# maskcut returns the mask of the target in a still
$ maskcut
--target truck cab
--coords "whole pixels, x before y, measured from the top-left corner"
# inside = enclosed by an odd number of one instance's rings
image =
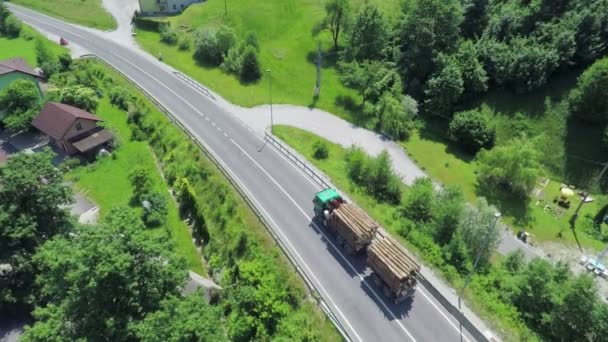
[[[323,219],[323,215],[325,211],[331,212],[333,209],[336,202],[343,203],[343,200],[340,194],[334,189],[330,188],[318,192],[315,196],[313,200],[315,216],[320,217],[318,218]]]

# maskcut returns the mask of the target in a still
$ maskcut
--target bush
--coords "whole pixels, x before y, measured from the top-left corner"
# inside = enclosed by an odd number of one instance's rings
[[[115,87],[111,89],[109,96],[111,104],[114,105],[123,110],[128,110],[130,101],[132,101],[133,97],[128,90],[122,87]]]
[[[208,28],[199,28],[194,35],[195,58],[201,62],[207,63],[215,65],[220,65],[225,57],[236,42],[236,36],[232,30],[224,26],[222,26],[219,30],[215,31]]]
[[[144,211],[142,217],[143,221],[147,227],[156,227],[161,225],[165,223],[167,218],[168,211],[167,206],[167,201],[165,197],[160,193],[156,192],[152,192],[143,195],[142,199],[144,207]]]
[[[408,218],[416,222],[428,222],[433,218],[435,194],[432,182],[429,178],[417,178],[412,185],[406,196],[402,205],[399,209],[400,214],[404,217]]]
[[[71,105],[89,112],[94,112],[98,105],[99,100],[96,93],[93,89],[86,87],[78,85],[69,86],[62,89],[60,97],[60,101],[65,104]]]
[[[347,171],[350,179],[356,184],[365,188],[370,195],[379,201],[397,205],[401,199],[401,181],[392,168],[390,156],[385,150],[375,158],[369,157],[361,148],[352,146],[347,152],[346,157]]]
[[[186,51],[190,49],[191,44],[191,40],[189,36],[185,34],[179,38],[178,46],[179,50],[184,51]]]
[[[252,46],[258,53],[260,50],[260,46],[256,34],[251,32],[246,35],[246,36],[243,43],[244,43],[245,46]]]
[[[243,44],[237,44],[236,46],[232,47],[229,51],[220,67],[224,71],[228,73],[233,73],[240,74],[242,68],[243,62],[242,56],[244,47]]]
[[[73,61],[71,56],[70,54],[66,52],[58,56],[58,61],[60,68],[61,71],[64,72],[70,70]]]
[[[242,61],[242,66],[240,72],[240,76],[242,80],[250,82],[251,81],[255,81],[261,78],[262,73],[256,50],[253,46],[248,46],[243,50]]]
[[[173,29],[169,23],[165,23],[165,24],[160,25],[159,34],[160,32],[161,41],[167,44],[172,45],[176,44],[178,40],[178,36],[177,32]]]
[[[470,110],[457,113],[449,124],[449,135],[452,140],[459,144],[468,151],[474,154],[478,152],[482,148],[490,149],[494,144],[495,140],[495,129],[490,126],[488,117],[489,115],[486,110]]]
[[[164,25],[168,25],[169,23],[165,21],[162,21],[150,18],[139,17],[135,17],[134,19],[134,23],[136,27],[144,30],[159,32],[160,32],[161,27]]]
[[[327,159],[329,155],[328,147],[325,143],[318,140],[313,144],[313,157],[318,160],[320,160]]]
[[[129,179],[133,188],[133,200],[136,202],[141,202],[146,195],[152,191],[153,184],[152,179],[150,175],[146,169],[142,167],[139,167],[132,170],[129,174]]]
[[[4,21],[4,22],[1,26],[2,31],[1,33],[6,36],[9,37],[13,38],[18,37],[21,31],[22,27],[22,25],[20,21],[13,15],[9,15]]]

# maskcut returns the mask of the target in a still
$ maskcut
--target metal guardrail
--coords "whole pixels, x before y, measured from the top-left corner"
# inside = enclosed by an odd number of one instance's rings
[[[174,75],[178,78],[182,80],[190,85],[200,92],[213,99],[214,100],[216,99],[213,95],[210,90],[204,87],[194,80],[188,76],[180,72],[174,72]]]
[[[348,333],[331,308],[322,297],[314,284],[308,276],[300,266],[295,257],[279,237],[265,217],[260,211],[243,188],[227,168],[219,160],[211,151],[204,142],[198,140],[183,124],[178,117],[172,113],[137,83],[128,76],[98,56],[93,54],[85,54],[80,57],[85,58],[96,59],[121,75],[140,91],[147,98],[188,136],[215,165],[238,193],[272,237],[306,285],[312,297],[341,334],[345,341],[352,341]]]
[[[266,132],[264,137],[265,141],[269,142],[291,161],[302,170],[318,184],[323,188],[331,188],[332,186],[320,175],[314,170],[308,166],[308,164],[302,160],[299,156],[295,155],[291,150],[273,136]]]

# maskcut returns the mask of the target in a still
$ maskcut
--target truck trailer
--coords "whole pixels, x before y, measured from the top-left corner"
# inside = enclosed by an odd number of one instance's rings
[[[336,190],[330,188],[318,192],[313,200],[315,215],[331,233],[335,235],[337,243],[349,254],[362,253],[367,253],[367,264],[373,272],[372,277],[375,284],[383,289],[386,296],[398,302],[408,297],[413,291],[417,282],[416,277],[420,269],[419,264],[400,244],[386,233],[379,234],[380,229],[379,225],[361,209],[353,204],[346,202]]]

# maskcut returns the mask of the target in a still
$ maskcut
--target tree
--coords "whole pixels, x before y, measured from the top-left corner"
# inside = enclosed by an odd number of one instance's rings
[[[172,247],[164,243],[167,237],[153,238],[144,230],[141,220],[127,208],[114,208],[108,215],[108,219],[100,225],[83,225],[70,235],[56,237],[43,245],[34,258],[39,271],[36,280],[41,289],[40,308],[35,311],[36,323],[27,329],[23,337],[23,341],[93,340],[129,341],[134,339],[132,324],[143,319],[147,314],[160,310],[162,300],[179,295],[179,289],[185,281],[187,273],[184,260],[176,258]]]
[[[143,167],[137,167],[130,171],[129,175],[129,179],[133,188],[133,200],[137,202],[143,202],[144,196],[152,192],[153,186],[153,182],[152,178],[147,170]]]
[[[472,266],[471,259],[467,246],[464,240],[460,231],[455,231],[448,243],[442,248],[443,257],[447,262],[453,266],[461,273],[469,272]]]
[[[447,244],[451,241],[455,231],[456,231],[463,214],[465,201],[464,196],[460,188],[452,187],[446,187],[436,192],[433,209],[434,223],[433,225],[434,229],[434,239],[438,244],[443,245]],[[452,248],[458,247],[456,244]]]
[[[389,38],[389,27],[387,21],[377,7],[368,3],[358,15],[355,20],[348,33],[348,48],[344,53],[344,58],[348,61],[382,60],[385,54],[384,51],[388,45]]]
[[[460,68],[456,63],[452,62],[444,67],[441,71],[430,79],[426,85],[425,96],[425,111],[431,115],[446,116],[451,116],[455,105],[460,99],[464,91],[464,83]]]
[[[36,54],[37,64],[43,72],[44,76],[48,78],[59,71],[60,67],[56,57],[50,50],[45,40],[38,39],[35,46]]]
[[[430,222],[432,219],[434,214],[435,194],[432,181],[428,178],[417,178],[412,185],[405,197],[403,203],[399,209],[402,216],[409,218],[417,222]]]
[[[459,0],[421,0],[409,2],[407,6],[403,6],[404,18],[398,27],[399,47],[400,53],[398,65],[406,88],[417,100],[421,97],[424,85],[431,74],[435,72],[435,61],[439,53],[449,54],[455,51],[459,43],[460,26],[463,19],[462,8]]]
[[[144,320],[136,324],[134,328],[136,337],[141,341],[158,342],[177,342],[184,341],[215,342],[228,341],[223,330],[222,313],[219,307],[211,306],[204,302],[203,296],[200,292],[196,292],[184,298],[172,297],[163,301],[160,309],[147,315]]]
[[[549,338],[554,340],[571,341],[579,340],[583,337],[592,335],[594,328],[594,319],[595,309],[597,305],[606,305],[598,303],[597,288],[592,277],[585,275],[581,275],[569,281],[566,286],[561,287],[556,301],[555,309],[549,312],[550,328],[551,332]]]
[[[92,89],[84,86],[78,85],[68,86],[61,90],[60,98],[60,102],[66,104],[76,107],[89,112],[93,112],[97,109],[99,98],[98,100],[97,93]]]
[[[162,225],[166,222],[168,212],[167,205],[167,201],[165,197],[161,193],[157,192],[149,192],[142,195],[141,198],[146,204],[144,207],[144,212],[142,216],[142,220],[147,227],[156,227]]]
[[[170,45],[174,45],[176,44],[178,40],[178,36],[177,32],[173,29],[169,23],[165,23],[160,25],[159,32],[161,39],[161,41],[165,43]]]
[[[540,154],[534,144],[536,142],[523,138],[517,138],[512,140],[504,145],[495,147],[491,151],[483,150],[477,155],[478,163],[478,179],[480,183],[488,185],[492,187],[501,187],[506,189],[514,194],[525,198],[533,188],[541,172]]]
[[[495,215],[498,211],[495,207],[488,204],[485,198],[481,197],[475,207],[471,206],[466,206],[459,222],[457,229],[461,235],[463,241],[467,247],[468,254],[479,258],[478,266],[483,267],[487,265],[492,254],[498,245],[501,238],[501,230],[499,224],[492,224],[496,219]]]
[[[463,37],[470,39],[478,38],[481,35],[489,20],[488,10],[489,0],[463,0],[464,18],[461,28]]]
[[[396,95],[402,95],[402,86],[400,77],[394,68],[392,64],[375,61],[366,61],[361,63],[357,62],[345,63],[340,64],[341,74],[341,81],[346,86],[357,90],[360,95],[363,99],[362,105],[365,105],[368,101],[374,104],[380,99],[380,97],[388,91]]]
[[[323,30],[330,30],[334,44],[334,48],[337,52],[339,48],[339,39],[342,32],[348,28],[350,12],[350,0],[329,0],[325,5],[325,11],[326,15],[317,25],[313,31],[313,35]]]
[[[390,92],[385,92],[378,102],[375,106],[375,114],[379,121],[379,130],[397,140],[403,140],[408,138],[414,127],[413,121],[417,114],[417,104],[415,100],[409,96],[399,95],[394,95]]]
[[[3,33],[5,36],[13,38],[18,37],[21,31],[22,27],[22,25],[20,21],[15,16],[11,14],[4,19],[3,23],[0,27],[1,29],[0,33]]]
[[[34,280],[34,267],[31,261],[32,256],[40,245],[57,234],[62,234],[68,232],[72,225],[69,213],[64,209],[66,204],[72,203],[72,194],[70,188],[64,184],[62,171],[52,164],[53,155],[51,151],[47,150],[34,154],[18,154],[9,159],[4,166],[0,168],[0,264],[7,264],[11,266],[12,270],[7,277],[0,277],[0,313],[10,313],[14,314],[32,301],[31,291]]]
[[[577,82],[576,88],[571,91],[569,98],[569,104],[571,113],[582,120],[592,123],[604,123],[608,122],[608,93],[608,57],[597,61],[580,76]]]
[[[254,47],[249,46],[244,49],[242,56],[242,64],[240,72],[241,79],[248,82],[255,81],[259,79],[262,75],[260,64],[258,58],[257,53]]]
[[[485,92],[487,89],[488,76],[480,60],[476,45],[472,41],[468,40],[459,44],[458,49],[453,55],[447,58],[453,58],[455,63],[457,64],[461,72],[463,80],[464,93],[472,95]],[[446,64],[450,62],[447,62],[440,61],[440,64]]]
[[[200,28],[195,31],[194,36],[194,57],[200,62],[209,63],[213,65],[220,65],[229,51],[236,43],[236,36],[233,30],[225,26],[221,26],[219,29],[215,30],[208,28]]]
[[[18,131],[28,128],[30,124],[40,107],[40,92],[37,85],[33,82],[28,80],[18,79],[10,84],[10,85],[0,92],[0,108],[3,108],[7,115],[1,120],[7,128]]]
[[[491,126],[488,118],[489,114],[487,109],[475,109],[456,113],[449,126],[449,134],[450,138],[462,146],[468,151],[474,154],[482,148],[490,149],[493,145],[495,141],[495,129]]]
[[[367,177],[367,189],[370,194],[380,201],[395,204],[399,204],[401,200],[401,195],[400,180],[393,170],[390,156],[387,151],[382,151],[377,157],[371,160],[371,164],[369,168],[369,173]]]

